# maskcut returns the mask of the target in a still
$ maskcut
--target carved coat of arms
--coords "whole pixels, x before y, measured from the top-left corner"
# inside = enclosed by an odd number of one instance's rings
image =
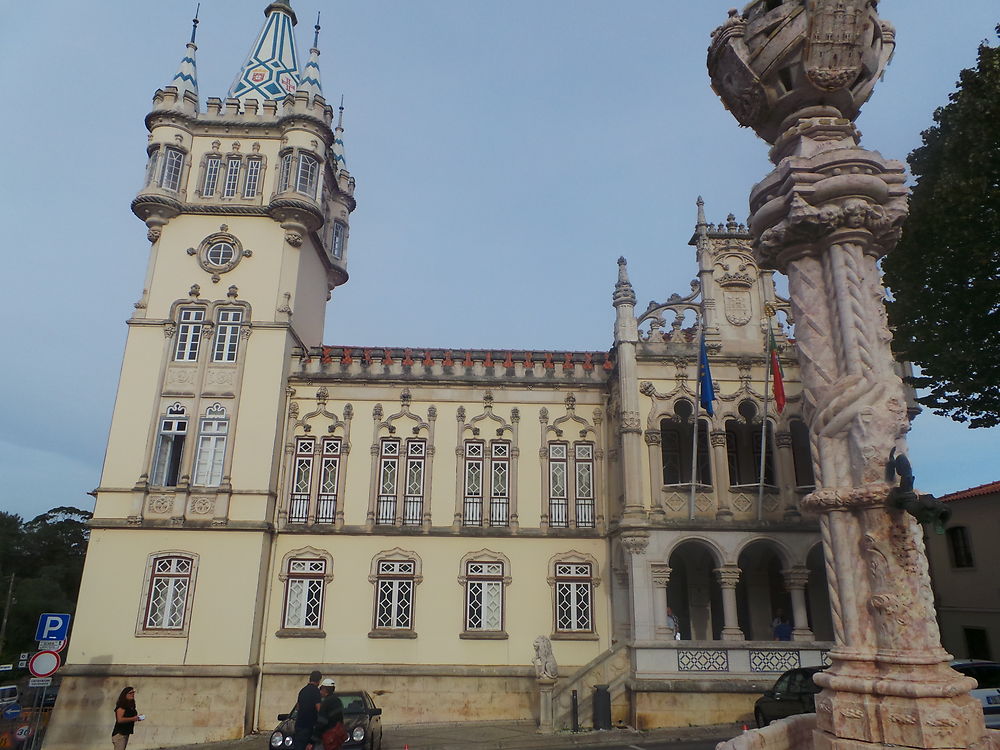
[[[735,326],[741,326],[745,325],[750,321],[752,312],[752,302],[750,292],[745,290],[726,290],[723,294],[724,307],[727,321]]]

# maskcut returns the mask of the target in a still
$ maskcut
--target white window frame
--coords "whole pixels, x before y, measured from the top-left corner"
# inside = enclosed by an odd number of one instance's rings
[[[209,197],[214,195],[218,185],[218,180],[221,169],[221,157],[217,154],[213,154],[206,157],[204,178],[202,189],[202,196]]]
[[[260,157],[251,157],[247,159],[247,167],[244,181],[243,198],[248,199],[255,198],[258,193],[260,185],[260,178],[263,171],[263,159]]]
[[[405,560],[379,559],[376,563],[376,588],[374,629],[378,631],[385,630],[399,630],[412,631],[414,626],[414,609],[417,562],[411,559]]]
[[[317,481],[317,501],[315,522],[319,524],[333,524],[336,520],[340,472],[342,468],[343,442],[340,437],[324,437],[320,439],[321,448],[319,474]]]
[[[315,199],[319,178],[320,161],[315,156],[303,152],[298,154],[298,161],[295,184],[295,191]]]
[[[406,469],[404,477],[403,515],[402,522],[403,526],[420,526],[423,520],[424,499],[427,467],[426,463],[427,445],[425,439],[411,439],[406,440]]]
[[[346,241],[346,225],[342,222],[334,220],[333,224],[331,244],[331,253],[335,259],[342,260]]]
[[[150,472],[150,485],[155,486],[176,486],[181,474],[181,467],[187,434],[188,422],[185,408],[178,402],[168,407],[166,415],[160,418],[159,429]]]
[[[278,192],[284,192],[290,189],[290,182],[293,157],[293,153],[290,151],[280,156],[279,169]]]
[[[398,438],[384,438],[380,441],[379,454],[376,518],[374,522],[378,525],[395,525],[397,501],[397,492],[399,485],[399,476],[400,454],[402,443]]]
[[[223,480],[229,424],[225,407],[217,402],[206,410],[206,415],[200,419],[197,452],[193,471],[192,486],[215,487],[220,485]]]
[[[136,626],[136,635],[142,637],[186,637],[190,622],[198,564],[198,555],[182,551],[159,551],[148,555],[143,585],[144,595]]]
[[[567,528],[569,524],[569,463],[568,458],[570,446],[565,442],[550,442],[547,449],[548,457],[548,503],[549,527],[554,528]]]
[[[178,314],[178,322],[174,355],[174,361],[189,362],[197,362],[205,319],[205,307],[182,307]]]
[[[466,632],[502,632],[504,621],[504,598],[503,594],[504,564],[499,561],[478,560],[466,562],[466,594],[465,627]]]
[[[178,148],[170,146],[163,146],[164,155],[158,182],[159,186],[167,190],[174,192],[179,192],[184,165],[186,155],[184,151]]]
[[[598,638],[596,629],[597,617],[597,605],[596,590],[600,583],[598,561],[593,555],[573,550],[551,557],[548,566],[548,582],[552,591],[553,632],[551,638],[578,639],[589,640]]]
[[[596,524],[596,500],[595,447],[593,443],[580,441],[573,444],[575,462],[574,469],[574,499],[576,514],[576,527],[581,528],[594,528]]]
[[[232,363],[237,361],[239,342],[243,319],[243,310],[239,308],[222,308],[218,310],[213,351],[213,362]]]
[[[282,627],[287,629],[322,630],[323,613],[328,565],[326,558],[296,557],[287,561]]]
[[[237,156],[229,156],[226,160],[225,178],[223,188],[222,197],[231,198],[236,197],[239,192],[239,181],[242,158]]]

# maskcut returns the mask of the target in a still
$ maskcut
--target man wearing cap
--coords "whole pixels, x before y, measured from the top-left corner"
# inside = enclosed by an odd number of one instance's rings
[[[319,690],[322,696],[322,700],[318,710],[318,715],[312,734],[311,743],[306,750],[339,750],[347,738],[347,733],[343,723],[343,706],[339,698],[335,694],[335,680],[326,677],[319,685]]]
[[[317,719],[318,711],[322,698],[319,687],[322,676],[321,672],[315,670],[310,673],[308,684],[300,690],[297,700],[297,708],[293,738],[293,750],[305,750],[310,740]]]

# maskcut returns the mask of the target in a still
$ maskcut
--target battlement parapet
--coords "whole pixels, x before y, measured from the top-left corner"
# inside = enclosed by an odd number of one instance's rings
[[[180,96],[177,88],[172,85],[156,90],[153,99],[153,109],[146,117],[146,125],[151,131],[165,115],[173,122],[179,121],[189,126],[264,128],[287,125],[292,122],[305,122],[313,124],[323,133],[325,139],[332,143],[333,110],[322,96],[311,96],[306,92],[297,92],[281,101],[248,99],[242,105],[239,99],[211,97],[206,101],[206,111],[198,112],[197,99],[189,91]]]

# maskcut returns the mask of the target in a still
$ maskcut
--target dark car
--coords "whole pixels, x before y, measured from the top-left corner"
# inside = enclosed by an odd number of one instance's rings
[[[344,723],[348,736],[343,748],[363,748],[367,750],[380,750],[382,742],[381,709],[376,706],[370,694],[365,691],[336,693],[344,708]],[[275,749],[292,747],[296,712],[294,708],[290,714],[278,714],[279,724],[272,733],[269,741],[270,747]]]
[[[977,688],[971,691],[971,695],[981,702],[984,713],[985,723],[988,728],[995,729],[1000,729],[1000,663],[980,660],[970,660],[952,662],[952,668],[961,673],[977,680],[978,684]]]
[[[778,719],[794,715],[815,712],[815,696],[820,690],[813,680],[813,675],[827,668],[824,665],[819,667],[806,667],[789,670],[779,677],[773,688],[767,691],[755,703],[754,715],[757,727],[763,727]]]

